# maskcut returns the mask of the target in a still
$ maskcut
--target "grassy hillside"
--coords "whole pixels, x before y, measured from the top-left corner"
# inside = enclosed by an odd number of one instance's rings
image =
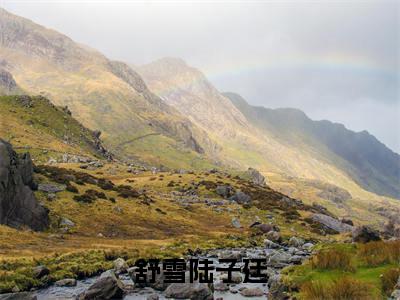
[[[93,157],[102,157],[96,146],[96,140],[95,133],[83,126],[71,116],[68,108],[55,107],[49,100],[41,96],[34,97],[26,96],[0,96],[0,137],[12,143],[17,150],[24,151],[28,151],[32,154],[33,158],[39,162],[46,162],[50,158],[61,158],[63,154]]]

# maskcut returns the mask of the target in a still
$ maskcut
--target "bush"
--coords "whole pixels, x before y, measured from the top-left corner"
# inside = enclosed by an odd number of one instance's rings
[[[382,289],[384,293],[388,296],[392,293],[398,280],[400,276],[400,269],[398,268],[393,268],[384,272],[381,278]]]
[[[327,299],[334,300],[362,300],[375,299],[377,298],[370,293],[371,289],[370,285],[361,281],[347,277],[344,277],[330,282],[324,283],[317,281],[313,281],[303,284],[300,290],[300,294],[302,299],[313,300],[323,300]]]
[[[361,259],[366,265],[371,266],[377,266],[383,264],[398,264],[400,261],[400,241],[378,241],[376,242],[372,242],[364,244],[360,244],[358,254]]]
[[[311,263],[311,267],[315,269],[339,269],[345,271],[349,271],[354,272],[355,268],[353,264],[351,252],[350,254],[348,250],[342,249],[325,249],[327,250],[322,250],[312,257],[310,261]]]

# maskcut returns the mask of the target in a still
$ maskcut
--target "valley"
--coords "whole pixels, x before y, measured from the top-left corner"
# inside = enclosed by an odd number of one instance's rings
[[[311,120],[304,112],[292,108],[270,109],[251,105],[237,93],[221,93],[202,72],[179,58],[162,58],[145,65],[136,65],[107,58],[102,53],[76,42],[64,35],[0,8],[0,299],[210,299],[356,299],[399,299],[400,221],[400,156],[366,131],[354,132],[337,123]],[[244,278],[236,273],[236,282],[226,284],[221,273],[210,285],[200,282],[163,284],[163,272],[155,283],[138,283],[133,274],[140,259],[172,259],[208,258],[216,264],[220,258],[236,258],[243,271],[247,257],[264,259],[266,282],[250,285],[242,282]]]

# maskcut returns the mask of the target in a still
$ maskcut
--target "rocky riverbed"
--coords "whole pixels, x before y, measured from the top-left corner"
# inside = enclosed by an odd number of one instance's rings
[[[261,272],[267,276],[267,283],[243,283],[244,277],[244,272],[233,272],[232,277],[233,283],[224,283],[223,279],[227,276],[226,272],[220,272],[212,271],[214,275],[213,285],[197,282],[189,283],[188,277],[185,283],[164,284],[163,272],[156,277],[156,283],[134,284],[134,268],[129,268],[122,259],[117,259],[114,264],[116,268],[107,271],[99,276],[76,281],[72,279],[59,282],[46,288],[33,292],[29,296],[35,297],[39,300],[56,299],[104,299],[121,298],[126,300],[147,299],[218,299],[245,299],[249,297],[256,299],[274,298],[273,294],[279,287],[280,271],[285,267],[295,264],[299,264],[311,254],[313,244],[305,242],[298,238],[292,238],[289,242],[280,244],[265,239],[265,247],[247,248],[217,249],[194,255],[188,255],[185,260],[192,258],[207,259],[211,261],[215,267],[228,267],[226,263],[220,263],[220,259],[237,259],[236,267],[240,267],[243,271],[244,263],[243,259],[261,258],[266,260],[266,269]]]

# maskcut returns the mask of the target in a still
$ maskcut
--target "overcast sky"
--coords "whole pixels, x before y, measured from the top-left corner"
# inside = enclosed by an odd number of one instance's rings
[[[400,1],[261,1],[150,1],[21,1],[0,0],[0,5],[12,12],[59,31],[82,43],[98,49],[110,58],[137,64],[142,64],[167,56],[183,58],[187,63],[201,69],[220,91],[230,91],[239,93],[252,104],[268,107],[293,107],[303,109],[312,119],[327,119],[345,124],[348,128],[358,131],[367,130],[396,152],[400,153],[400,87],[399,83],[400,53]]]

